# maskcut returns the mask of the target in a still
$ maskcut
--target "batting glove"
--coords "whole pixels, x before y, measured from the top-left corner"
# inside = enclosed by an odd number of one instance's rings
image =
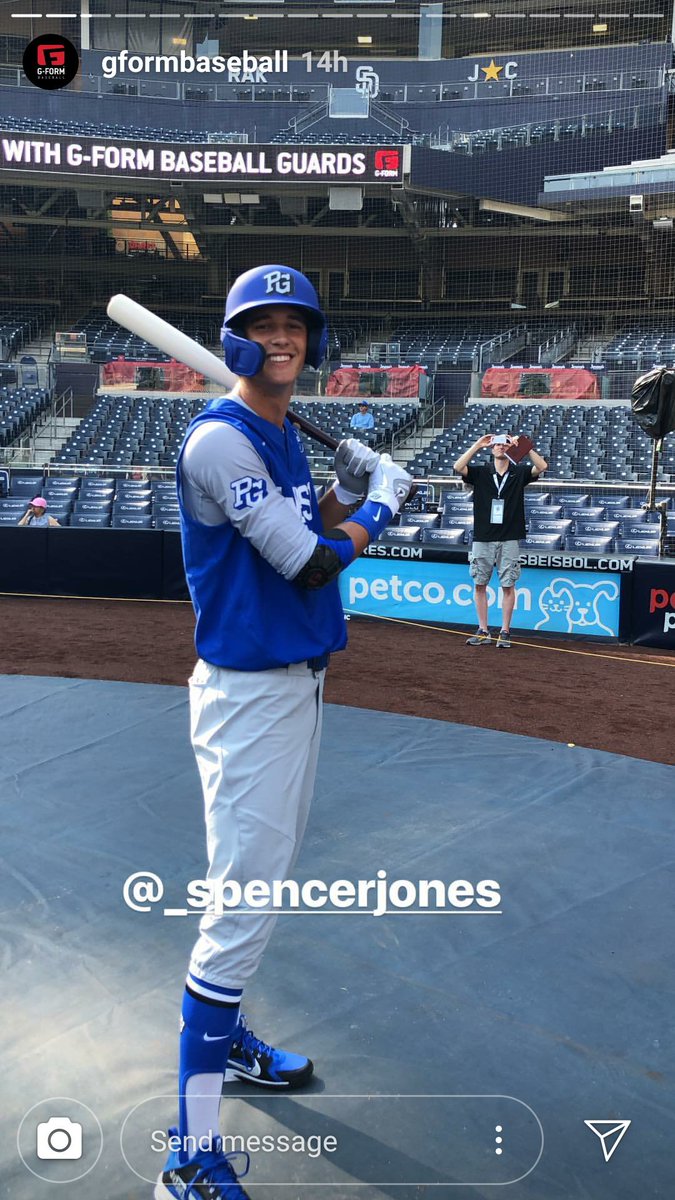
[[[333,490],[339,503],[350,506],[361,500],[369,489],[369,477],[381,461],[379,454],[357,439],[350,438],[340,441],[335,456],[335,469],[337,477]]]
[[[385,505],[391,510],[392,516],[396,514],[407,498],[413,486],[412,476],[402,467],[393,461],[388,454],[382,454],[375,469],[370,476],[367,497],[368,501]]]

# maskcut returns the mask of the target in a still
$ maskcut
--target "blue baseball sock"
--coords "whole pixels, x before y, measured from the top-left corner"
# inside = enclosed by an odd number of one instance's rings
[[[238,1024],[241,990],[216,986],[189,973],[183,1000],[180,1045],[179,1084],[179,1132],[184,1148],[180,1155],[181,1162],[187,1161],[194,1154],[193,1141],[185,1142],[186,1135],[202,1140],[202,1148],[218,1133],[218,1114],[225,1071],[233,1036]]]

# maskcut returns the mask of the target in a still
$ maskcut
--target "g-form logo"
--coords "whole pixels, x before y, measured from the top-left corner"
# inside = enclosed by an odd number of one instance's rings
[[[376,98],[379,93],[380,78],[370,65],[361,65],[356,68],[356,90],[368,95],[372,98]]]
[[[42,44],[37,46],[37,65],[45,67],[65,67],[65,47],[62,42],[52,44]]]
[[[379,149],[375,151],[374,162],[374,173],[376,177],[385,178],[397,178],[400,166],[400,152],[395,149]]]
[[[44,90],[55,90],[67,86],[76,76],[79,66],[79,60],[76,48],[66,37],[51,35],[40,35],[31,41],[24,51],[23,60],[24,73],[30,82]]]
[[[266,280],[266,295],[271,293],[287,295],[293,294],[294,290],[294,281],[293,276],[288,272],[272,271],[264,274],[263,278]]]
[[[477,82],[480,78],[480,72],[483,72],[485,78],[480,82],[499,81],[502,71],[504,79],[513,79],[517,78],[517,69],[518,65],[517,61],[510,60],[503,66],[497,66],[493,57],[487,67],[475,63],[473,73],[466,78],[471,82]]]
[[[577,583],[565,577],[559,577],[552,580],[539,596],[539,608],[544,618],[535,624],[535,628],[559,632],[603,633],[614,637],[615,631],[607,622],[611,619],[613,607],[619,596],[619,585],[611,580],[604,580],[595,584]]]

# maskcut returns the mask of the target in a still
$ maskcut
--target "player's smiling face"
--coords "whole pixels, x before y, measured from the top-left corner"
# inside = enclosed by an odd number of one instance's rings
[[[280,304],[258,309],[246,327],[246,337],[260,344],[265,352],[265,361],[259,376],[271,383],[286,385],[294,382],[304,365],[307,347],[307,328],[304,318],[294,306]]]

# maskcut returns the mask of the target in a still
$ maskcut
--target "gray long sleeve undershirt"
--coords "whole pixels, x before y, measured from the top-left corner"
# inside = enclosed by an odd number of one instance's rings
[[[196,428],[187,442],[182,459],[182,484],[184,505],[189,515],[202,524],[214,526],[230,521],[240,534],[248,539],[271,566],[287,579],[293,579],[307,562],[315,549],[318,539],[299,513],[292,498],[284,497],[271,478],[263,461],[249,440],[241,431],[223,421],[205,421]],[[235,494],[231,484],[246,477],[265,481],[267,493],[244,508],[234,508]]]

